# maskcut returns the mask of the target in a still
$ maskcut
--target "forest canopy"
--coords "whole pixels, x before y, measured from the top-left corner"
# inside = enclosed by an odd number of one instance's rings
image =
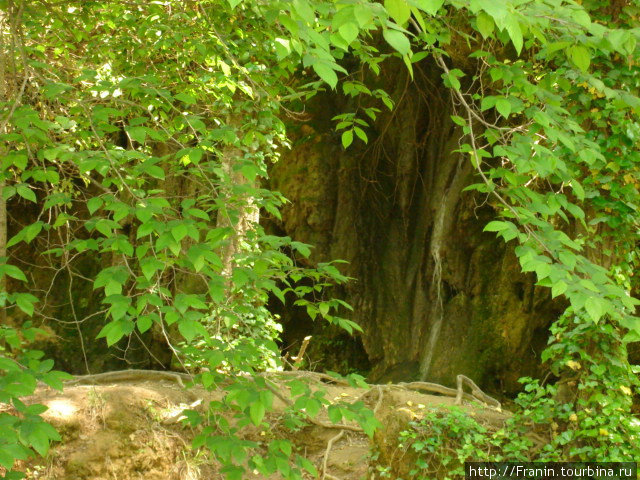
[[[303,457],[276,443],[259,460],[249,455],[257,446],[238,440],[236,427],[221,424],[216,409],[227,408],[258,426],[274,403],[273,386],[259,372],[282,369],[278,318],[268,307],[271,298],[303,308],[311,319],[322,319],[351,333],[363,328],[347,318],[350,306],[330,293],[330,286],[349,281],[339,270],[339,260],[309,266],[310,245],[265,231],[260,217],[278,218],[286,198],[267,187],[268,169],[291,146],[290,125],[304,121],[305,105],[319,94],[338,98],[349,108],[332,119],[344,150],[369,142],[379,116],[394,109],[395,99],[375,80],[388,65],[403,65],[411,77],[419,65],[429,64],[447,89],[460,139],[455,157],[474,166],[476,183],[469,186],[495,208],[495,218],[483,227],[514,247],[522,271],[534,273],[537,283],[565,301],[566,311],[551,327],[549,345],[542,357],[558,383],[526,379],[515,419],[505,431],[489,439],[505,459],[622,461],[638,457],[638,424],[630,410],[638,382],[627,355],[627,344],[640,340],[636,272],[640,197],[638,55],[640,4],[632,1],[504,0],[345,0],[31,1],[0,0],[1,51],[0,305],[0,402],[11,405],[14,413],[0,412],[0,465],[6,469],[33,454],[45,455],[59,434],[40,418],[42,407],[22,402],[42,382],[60,390],[70,375],[53,370],[53,362],[31,346],[59,299],[33,285],[67,279],[69,304],[63,321],[82,326],[73,297],[83,284],[101,296],[90,314],[105,319],[97,337],[109,345],[147,334],[166,342],[173,368],[195,372],[194,381],[205,388],[225,388],[227,400],[204,414],[190,414],[188,422],[203,429],[195,444],[211,451],[231,478],[240,478],[246,465],[266,476],[276,471],[288,478],[301,478],[301,470],[315,471]],[[370,435],[378,424],[367,408],[355,405],[334,409],[332,420],[356,419]],[[556,425],[548,443],[534,450],[518,434],[530,423]],[[292,410],[301,417],[317,412],[322,402],[296,383]],[[38,261],[23,261],[35,251]]]

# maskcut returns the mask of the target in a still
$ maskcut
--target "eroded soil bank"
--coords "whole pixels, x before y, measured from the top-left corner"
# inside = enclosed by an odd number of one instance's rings
[[[184,425],[181,420],[181,411],[186,408],[202,408],[209,400],[221,399],[222,392],[185,388],[171,377],[145,379],[140,376],[110,381],[90,382],[66,386],[64,393],[42,388],[30,400],[50,407],[42,416],[57,428],[63,441],[53,446],[46,459],[24,465],[28,479],[55,480],[134,480],[148,479],[191,480],[224,478],[217,465],[202,452],[193,451],[189,446],[197,431]],[[314,422],[296,431],[286,430],[282,421],[286,404],[276,397],[274,412],[268,413],[262,426],[244,428],[243,438],[264,444],[275,437],[291,439],[296,451],[312,461],[321,477],[348,480],[375,478],[376,466],[396,463],[407,453],[398,446],[398,435],[412,419],[417,419],[430,409],[452,407],[454,397],[428,394],[420,391],[419,386],[383,385],[367,389],[326,382],[326,377],[308,372],[298,372],[299,377],[309,378],[313,389],[324,390],[329,401],[363,401],[383,424],[371,440],[354,423],[343,429],[330,423],[324,408]],[[506,413],[465,402],[464,411],[488,425],[500,426],[507,417]],[[265,478],[249,472],[247,478]]]

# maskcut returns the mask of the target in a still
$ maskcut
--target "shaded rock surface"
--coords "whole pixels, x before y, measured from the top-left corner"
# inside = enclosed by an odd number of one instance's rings
[[[388,69],[381,81],[393,95],[397,106],[394,112],[382,114],[368,132],[369,141],[344,151],[330,118],[355,106],[335,103],[334,97],[321,97],[306,109],[313,118],[299,129],[294,146],[272,169],[271,186],[291,200],[275,230],[315,246],[312,262],[346,259],[342,271],[356,280],[338,293],[355,308],[350,317],[363,327],[362,346],[371,367],[371,381],[428,380],[452,385],[457,374],[467,375],[484,388],[511,393],[518,389],[518,377],[539,374],[539,353],[546,343],[548,323],[563,309],[552,302],[547,291],[535,286],[533,277],[522,274],[512,248],[482,229],[497,214],[490,197],[463,191],[468,186],[479,181],[467,156],[455,152],[461,142],[462,131],[449,117],[455,113],[436,69],[428,64],[417,66],[415,83],[409,82],[402,68]],[[284,312],[285,340],[294,344],[296,337],[314,330],[294,311]],[[349,349],[336,349],[334,364]]]

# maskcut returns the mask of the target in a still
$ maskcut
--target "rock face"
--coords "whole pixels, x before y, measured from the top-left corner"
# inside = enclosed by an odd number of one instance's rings
[[[427,67],[417,69],[415,83],[409,83],[400,67],[383,79],[384,84],[397,86],[393,96],[398,104],[394,112],[380,117],[369,133],[369,142],[344,151],[329,119],[346,106],[331,106],[330,99],[322,98],[306,109],[314,118],[300,129],[297,143],[272,170],[271,187],[282,192],[291,202],[277,228],[293,238],[316,245],[312,262],[339,258],[350,262],[341,269],[355,279],[341,294],[355,308],[351,318],[363,326],[362,343],[372,367],[369,380],[380,381],[420,379],[451,384],[459,373],[465,374],[489,390],[511,392],[518,388],[518,377],[537,374],[538,354],[546,342],[548,324],[559,312],[546,291],[533,285],[533,278],[522,274],[512,248],[482,229],[496,215],[488,197],[464,191],[465,187],[478,181],[468,157],[455,152],[463,133],[449,118],[454,112],[437,70]],[[284,313],[285,328],[301,329]]]

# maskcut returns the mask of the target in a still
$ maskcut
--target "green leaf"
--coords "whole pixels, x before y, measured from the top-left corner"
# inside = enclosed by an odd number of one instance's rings
[[[131,139],[141,144],[144,144],[146,139],[147,133],[147,128],[142,126],[137,126],[133,127],[126,127],[126,130]]]
[[[87,208],[90,214],[92,214],[96,211],[104,204],[103,200],[99,197],[91,197],[87,202]]]
[[[256,426],[260,425],[265,414],[265,407],[262,402],[254,401],[249,408],[249,412],[252,423]]]
[[[313,68],[317,75],[333,89],[337,86],[338,79],[336,72],[327,64],[323,62],[318,62],[313,64]]]
[[[115,223],[108,219],[102,218],[95,223],[95,228],[106,237],[112,237],[113,233],[112,229]]]
[[[43,227],[44,223],[42,221],[38,221],[30,225],[25,228],[24,238],[25,242],[30,243],[41,231]]]
[[[156,271],[160,270],[166,265],[160,261],[155,258],[150,257],[142,260],[141,259],[140,266],[143,274],[147,280],[151,280]]]
[[[13,278],[26,282],[27,279],[22,270],[15,266],[6,264],[4,265],[0,265],[0,275],[6,275]]]
[[[13,360],[8,358],[2,357],[0,357],[0,368],[1,370],[5,370],[8,372],[19,372],[22,370],[21,369],[20,365]]]
[[[139,239],[152,233],[156,231],[157,228],[159,228],[159,222],[151,221],[153,222],[142,223],[138,228],[136,234],[136,238]]]
[[[143,225],[140,226],[138,230],[142,230],[144,225],[153,217],[153,210],[145,206],[140,206],[135,209],[135,215],[140,221]]]
[[[30,316],[32,316],[34,312],[34,305],[39,301],[36,297],[30,294],[24,293],[16,294],[15,301],[17,306],[25,313]]]
[[[180,333],[187,341],[187,342],[191,342],[196,336],[199,332],[199,326],[197,322],[192,320],[183,320],[178,323],[178,329]]]
[[[578,199],[582,201],[583,200],[585,199],[585,192],[582,186],[576,179],[572,179],[570,183],[574,193]]]
[[[549,264],[541,262],[536,262],[535,267],[534,265],[534,270],[536,273],[539,281],[540,281],[549,276],[552,270],[552,268]]]
[[[72,89],[72,87],[66,84],[60,83],[48,82],[44,85],[43,90],[44,94],[48,99],[52,99],[59,96],[64,92],[68,90]]]
[[[397,24],[401,26],[405,24],[409,19],[411,15],[410,7],[406,0],[384,0],[384,6],[389,14]]]
[[[359,127],[354,127],[354,129],[356,136],[366,144],[367,142],[368,144],[368,138],[365,132]]]
[[[597,323],[601,318],[605,312],[605,306],[603,300],[597,297],[589,297],[586,301],[584,306],[586,311],[594,322]]]
[[[312,398],[308,398],[305,407],[307,411],[308,414],[311,418],[316,417],[320,410],[321,406],[320,402],[317,400]]]
[[[313,24],[315,20],[315,14],[313,9],[312,9],[308,0],[293,0],[293,5],[296,11],[300,17],[308,23]]]
[[[351,44],[357,37],[359,33],[359,28],[357,24],[352,22],[349,22],[344,24],[340,27],[338,31],[341,37],[345,40],[347,44]]]
[[[183,93],[179,93],[174,96],[176,99],[181,101],[189,105],[195,104],[197,102],[195,98],[192,96],[186,93],[182,92]]]
[[[584,10],[574,10],[572,13],[572,17],[574,21],[585,28],[589,28],[591,25],[591,20],[590,16],[588,12]]]
[[[509,224],[507,222],[501,221],[491,221],[485,226],[483,230],[489,232],[499,232],[505,230],[509,228]]]
[[[260,168],[256,165],[252,163],[249,163],[242,166],[240,170],[244,177],[251,183],[255,182],[256,176],[260,174]]]
[[[278,60],[281,61],[287,57],[291,53],[290,42],[287,40],[278,38],[276,40],[275,47]]]
[[[26,232],[26,231],[28,227],[26,227],[22,229],[22,230],[12,237],[10,239],[6,245],[7,249],[8,248],[19,243],[24,240]]]
[[[585,218],[585,214],[583,210],[578,206],[574,204],[570,203],[566,204],[566,209],[575,217],[579,219],[583,219]]]
[[[341,138],[342,144],[345,149],[349,147],[353,141],[353,130],[351,129],[352,130],[347,130],[343,132]]]
[[[568,285],[564,281],[560,280],[561,281],[555,282],[552,286],[552,298],[554,298],[558,296],[564,294],[567,289]]]
[[[571,269],[575,268],[577,261],[576,255],[571,252],[567,251],[561,251],[559,254],[559,258],[562,263],[563,264]]]
[[[43,375],[42,380],[44,383],[57,390],[62,391],[64,386],[62,382],[73,378],[73,376],[65,372],[57,371],[51,371]]]
[[[127,239],[127,237],[119,236],[112,246],[113,251],[116,251],[122,253],[127,256],[131,257],[134,253],[134,249],[130,242]]]
[[[160,167],[156,165],[151,165],[144,167],[144,171],[150,175],[152,177],[157,179],[164,180],[165,178],[165,174],[164,170]]]
[[[339,406],[335,405],[330,405],[327,411],[328,415],[328,416],[331,422],[335,424],[339,424],[341,421],[343,416],[342,411],[342,410]]]
[[[414,0],[414,4],[421,10],[425,12],[430,15],[435,16],[444,3],[444,0]]]
[[[102,338],[106,337],[107,345],[111,346],[118,342],[122,337],[131,332],[132,329],[128,328],[130,322],[124,321],[120,321],[114,320],[104,326],[96,338]]]
[[[237,288],[241,288],[248,283],[250,279],[247,273],[244,269],[240,268],[234,268],[232,275],[232,279],[233,283]]]
[[[213,301],[217,303],[222,303],[225,299],[225,295],[226,291],[224,282],[222,277],[214,277],[209,283],[209,293]]]
[[[30,445],[38,454],[42,456],[46,456],[49,448],[49,439],[47,435],[43,432],[39,430],[35,430],[29,435],[27,440]]]
[[[181,313],[185,313],[189,308],[198,309],[207,309],[207,305],[195,294],[177,294],[175,300],[175,306]]]
[[[188,230],[187,226],[182,223],[181,223],[171,228],[171,233],[174,239],[178,242],[179,242],[188,234]]]
[[[410,52],[410,42],[406,35],[400,31],[389,29],[385,29],[383,32],[383,36],[389,45],[401,54],[404,55],[408,55]]]
[[[128,310],[130,303],[130,299],[118,294],[112,296],[118,298],[112,302],[111,306],[108,311],[108,312],[114,320],[119,320],[123,318]],[[106,337],[109,339],[109,336]]]
[[[291,242],[291,247],[293,248],[300,253],[303,257],[308,258],[311,252],[309,245],[306,244],[301,242],[293,241],[295,242]]]
[[[505,118],[508,118],[511,112],[511,104],[509,100],[505,98],[498,98],[496,101],[495,106],[496,110]]]
[[[589,50],[585,47],[581,45],[575,45],[568,48],[569,57],[574,65],[578,67],[581,71],[585,72],[589,69],[591,58]]]
[[[345,51],[349,51],[349,45],[339,34],[335,33],[332,32],[329,37],[332,45],[340,49]]]
[[[626,42],[625,41],[624,48],[624,53],[630,56],[634,55],[636,49],[637,41],[636,37],[632,35],[631,34]]]
[[[467,121],[463,118],[459,116],[455,115],[451,115],[450,117],[454,123],[455,123],[460,126],[464,126],[463,127],[467,126]]]
[[[7,200],[13,196],[16,192],[16,188],[12,186],[4,186],[2,190],[2,197],[6,200]]]
[[[503,19],[508,13],[507,6],[505,0],[470,0],[470,7],[474,12],[481,8],[495,20]]]
[[[314,464],[309,460],[308,459],[301,456],[297,456],[297,462],[300,466],[302,468],[305,470],[314,478],[318,477],[318,472]]]
[[[445,82],[445,86],[453,88],[460,91],[461,85],[459,78],[464,76],[464,72],[458,69],[453,69],[447,73],[443,73],[442,75]]]
[[[370,4],[365,3],[363,4],[357,4],[354,8],[354,15],[360,27],[363,27],[367,25],[373,20],[374,16],[372,9]]]
[[[476,18],[476,25],[478,30],[485,39],[490,37],[493,33],[495,27],[495,23],[492,17],[484,11],[480,11]]]
[[[493,96],[484,96],[481,101],[481,111],[485,111],[491,108],[495,107],[496,101],[497,101],[497,97]]]
[[[523,47],[524,40],[520,24],[516,16],[511,16],[507,18],[505,23],[505,27],[519,56],[521,52]]]
[[[187,213],[192,216],[206,221],[209,221],[210,219],[209,215],[204,211],[200,209],[196,208],[191,208],[186,210],[186,214]]]
[[[20,184],[16,186],[16,190],[19,196],[20,196],[30,201],[35,202],[37,201],[35,193],[33,191],[30,187],[24,184]]]
[[[194,266],[195,271],[198,272],[205,266],[205,260],[204,251],[196,246],[193,246],[187,253],[188,258],[190,259]]]

